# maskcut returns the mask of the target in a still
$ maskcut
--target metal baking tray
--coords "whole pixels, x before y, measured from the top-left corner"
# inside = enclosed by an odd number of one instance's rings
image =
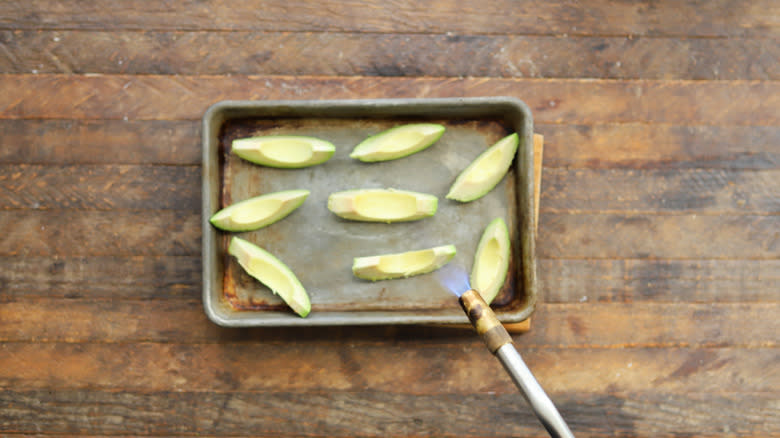
[[[503,216],[510,230],[512,257],[506,283],[492,305],[502,323],[521,322],[532,313],[536,299],[533,154],[533,124],[530,109],[520,100],[502,97],[478,98],[349,100],[331,101],[224,101],[211,106],[203,117],[203,183],[202,187],[203,267],[203,298],[206,315],[216,324],[231,327],[440,323],[467,323],[467,319],[453,296],[432,273],[406,279],[371,282],[355,278],[350,271],[354,257],[407,251],[454,243],[458,253],[451,263],[470,273],[476,246],[486,225],[497,216]],[[311,193],[303,205],[285,219],[261,230],[237,234],[271,252],[291,268],[311,296],[312,310],[309,316],[301,319],[263,285],[247,275],[225,251],[231,234],[213,228],[207,220],[218,210],[233,203],[266,193],[290,189],[309,189]],[[328,194],[345,189],[390,187],[433,194],[439,198],[438,212],[433,217],[413,222],[392,224],[351,222],[336,217],[326,208]],[[229,153],[232,139],[254,135],[308,135],[328,140],[337,146],[336,154],[326,163],[303,169],[277,169],[253,165]],[[444,198],[454,179],[482,150],[513,131],[521,136],[517,156],[507,176],[487,195],[466,205]],[[447,130],[437,143],[421,152],[399,160],[368,164],[348,158],[354,146],[366,137],[401,124],[425,121],[444,124]]]

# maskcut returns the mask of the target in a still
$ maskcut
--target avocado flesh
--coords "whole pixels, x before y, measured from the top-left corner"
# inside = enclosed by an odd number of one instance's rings
[[[508,230],[503,218],[495,218],[486,228],[482,235],[475,254],[470,280],[472,288],[478,291],[485,301],[489,304],[496,297],[504,284],[508,270],[510,255],[510,244]]]
[[[449,262],[456,255],[456,249],[454,245],[447,245],[415,251],[358,258],[354,259],[352,270],[354,275],[359,278],[373,281],[402,278],[428,273],[440,268]]]
[[[366,162],[388,161],[405,157],[421,151],[434,144],[444,134],[445,126],[437,124],[410,124],[393,128],[368,138],[355,147],[349,157]]]
[[[248,274],[268,287],[273,293],[279,295],[300,317],[305,317],[310,313],[311,307],[310,300],[304,288],[291,270],[282,262],[273,255],[252,243],[233,236],[227,252],[235,257],[240,265]]]
[[[236,139],[232,143],[232,152],[243,159],[261,165],[279,168],[301,168],[316,165],[324,162],[331,158],[335,152],[335,147],[332,143],[312,137],[298,136],[265,136]]]
[[[211,217],[210,222],[216,227],[223,230],[236,232],[256,230],[274,223],[284,218],[301,205],[309,194],[309,190],[290,190],[263,195],[233,204],[217,212]]]
[[[438,199],[432,195],[415,192],[391,189],[358,189],[332,193],[328,199],[328,209],[342,218],[351,220],[373,222],[384,222],[388,223],[417,220],[434,215],[437,209]]]
[[[465,169],[459,174],[445,198],[463,202],[468,202],[478,199],[491,191],[501,180],[508,170],[516,153],[520,137],[515,133],[505,137],[483,152]]]

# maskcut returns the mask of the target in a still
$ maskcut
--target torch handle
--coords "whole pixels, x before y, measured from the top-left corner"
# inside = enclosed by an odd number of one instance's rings
[[[574,436],[555,406],[533,375],[512,343],[508,343],[500,347],[495,353],[497,357],[511,377],[514,382],[548,432],[553,437],[560,437],[573,438]]]

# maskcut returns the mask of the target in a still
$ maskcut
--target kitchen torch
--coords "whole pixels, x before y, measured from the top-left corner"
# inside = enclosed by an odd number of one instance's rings
[[[512,339],[493,311],[476,290],[470,289],[460,295],[459,302],[474,327],[489,349],[499,360],[550,435],[554,437],[573,437],[572,433],[557,409],[533,375],[514,346]]]

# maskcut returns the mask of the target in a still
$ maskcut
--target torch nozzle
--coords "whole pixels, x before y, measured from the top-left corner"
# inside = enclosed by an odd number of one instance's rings
[[[459,300],[461,306],[467,315],[470,321],[491,352],[495,354],[498,349],[504,345],[512,342],[511,337],[492,310],[477,291],[470,289],[462,294]]]

